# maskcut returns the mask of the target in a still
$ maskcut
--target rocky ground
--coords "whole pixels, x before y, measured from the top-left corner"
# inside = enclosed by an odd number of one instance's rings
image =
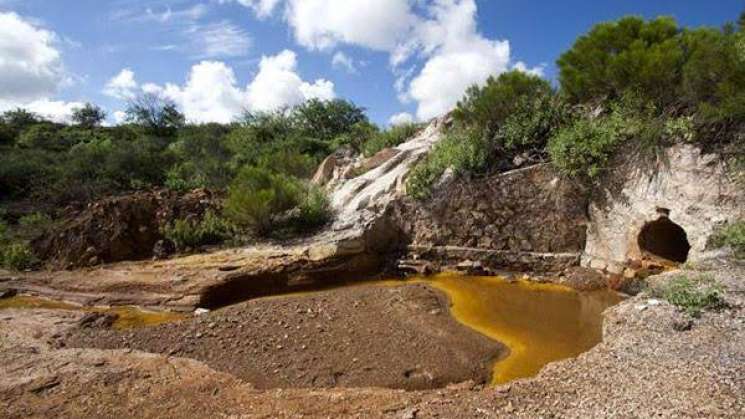
[[[70,332],[75,336],[80,313],[43,310],[29,311],[8,310],[0,312],[0,410],[8,417],[304,417],[392,417],[403,418],[438,417],[745,417],[745,317],[743,312],[745,267],[721,263],[708,272],[726,287],[726,298],[730,308],[716,312],[706,312],[698,319],[691,319],[669,304],[640,294],[607,311],[604,326],[604,342],[576,359],[550,364],[536,377],[497,387],[479,387],[470,382],[433,390],[411,391],[363,388],[295,389],[261,390],[231,374],[217,371],[201,362],[180,357],[151,354],[129,349],[106,350],[58,348],[58,341]],[[251,316],[251,305],[229,309]],[[650,279],[664,282],[671,273]],[[285,310],[297,309],[290,302]]]

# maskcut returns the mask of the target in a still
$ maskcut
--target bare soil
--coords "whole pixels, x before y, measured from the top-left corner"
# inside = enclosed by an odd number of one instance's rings
[[[260,388],[388,387],[412,390],[437,388],[468,380],[483,383],[490,381],[492,363],[506,352],[503,346],[457,323],[448,313],[448,302],[443,294],[423,284],[395,287],[363,285],[319,293],[254,300],[183,322],[124,332],[87,328],[76,329],[63,341],[67,347],[91,347],[105,349],[132,349],[200,360],[216,370],[232,374]]]

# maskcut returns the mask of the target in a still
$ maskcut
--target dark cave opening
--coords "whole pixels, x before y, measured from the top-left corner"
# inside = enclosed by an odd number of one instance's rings
[[[667,216],[662,216],[655,221],[645,224],[638,237],[638,243],[641,250],[674,262],[682,263],[686,262],[691,247],[684,229],[680,226],[672,221]]]

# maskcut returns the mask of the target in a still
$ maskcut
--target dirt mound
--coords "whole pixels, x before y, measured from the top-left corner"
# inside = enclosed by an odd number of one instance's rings
[[[216,206],[216,199],[210,191],[200,189],[182,195],[166,190],[139,192],[127,195],[105,199],[89,204],[87,208],[70,216],[66,221],[44,236],[34,241],[33,246],[37,255],[48,262],[49,267],[59,269],[67,269],[97,265],[103,263],[146,259],[152,257],[155,244],[162,239],[161,228],[173,220],[181,218],[201,217],[206,210]]]

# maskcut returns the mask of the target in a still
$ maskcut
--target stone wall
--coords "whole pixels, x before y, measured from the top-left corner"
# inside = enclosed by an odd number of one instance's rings
[[[396,203],[393,209],[394,216],[410,249],[416,250],[416,256],[438,254],[447,249],[460,248],[459,254],[486,255],[480,261],[489,264],[491,268],[530,270],[524,263],[511,263],[538,255],[549,260],[554,253],[560,262],[556,264],[542,264],[539,270],[558,270],[566,266],[566,260],[579,260],[579,253],[584,249],[585,239],[587,201],[584,194],[572,183],[560,177],[550,165],[537,165],[483,178],[441,182],[431,199],[421,202],[406,198]],[[442,248],[437,252],[420,252],[422,248]],[[465,254],[463,249],[473,249]]]
[[[647,256],[639,246],[639,235],[646,224],[665,217],[685,230],[690,247],[688,260],[695,261],[705,257],[708,241],[715,229],[722,224],[745,217],[745,188],[734,179],[734,174],[717,155],[705,155],[697,148],[690,145],[677,145],[666,150],[660,158],[649,162],[633,161],[629,158],[610,177],[604,189],[594,194],[597,198],[590,204],[589,211],[590,221],[587,233],[587,243],[582,262],[584,266],[619,274],[623,272],[630,266],[639,266]]]

